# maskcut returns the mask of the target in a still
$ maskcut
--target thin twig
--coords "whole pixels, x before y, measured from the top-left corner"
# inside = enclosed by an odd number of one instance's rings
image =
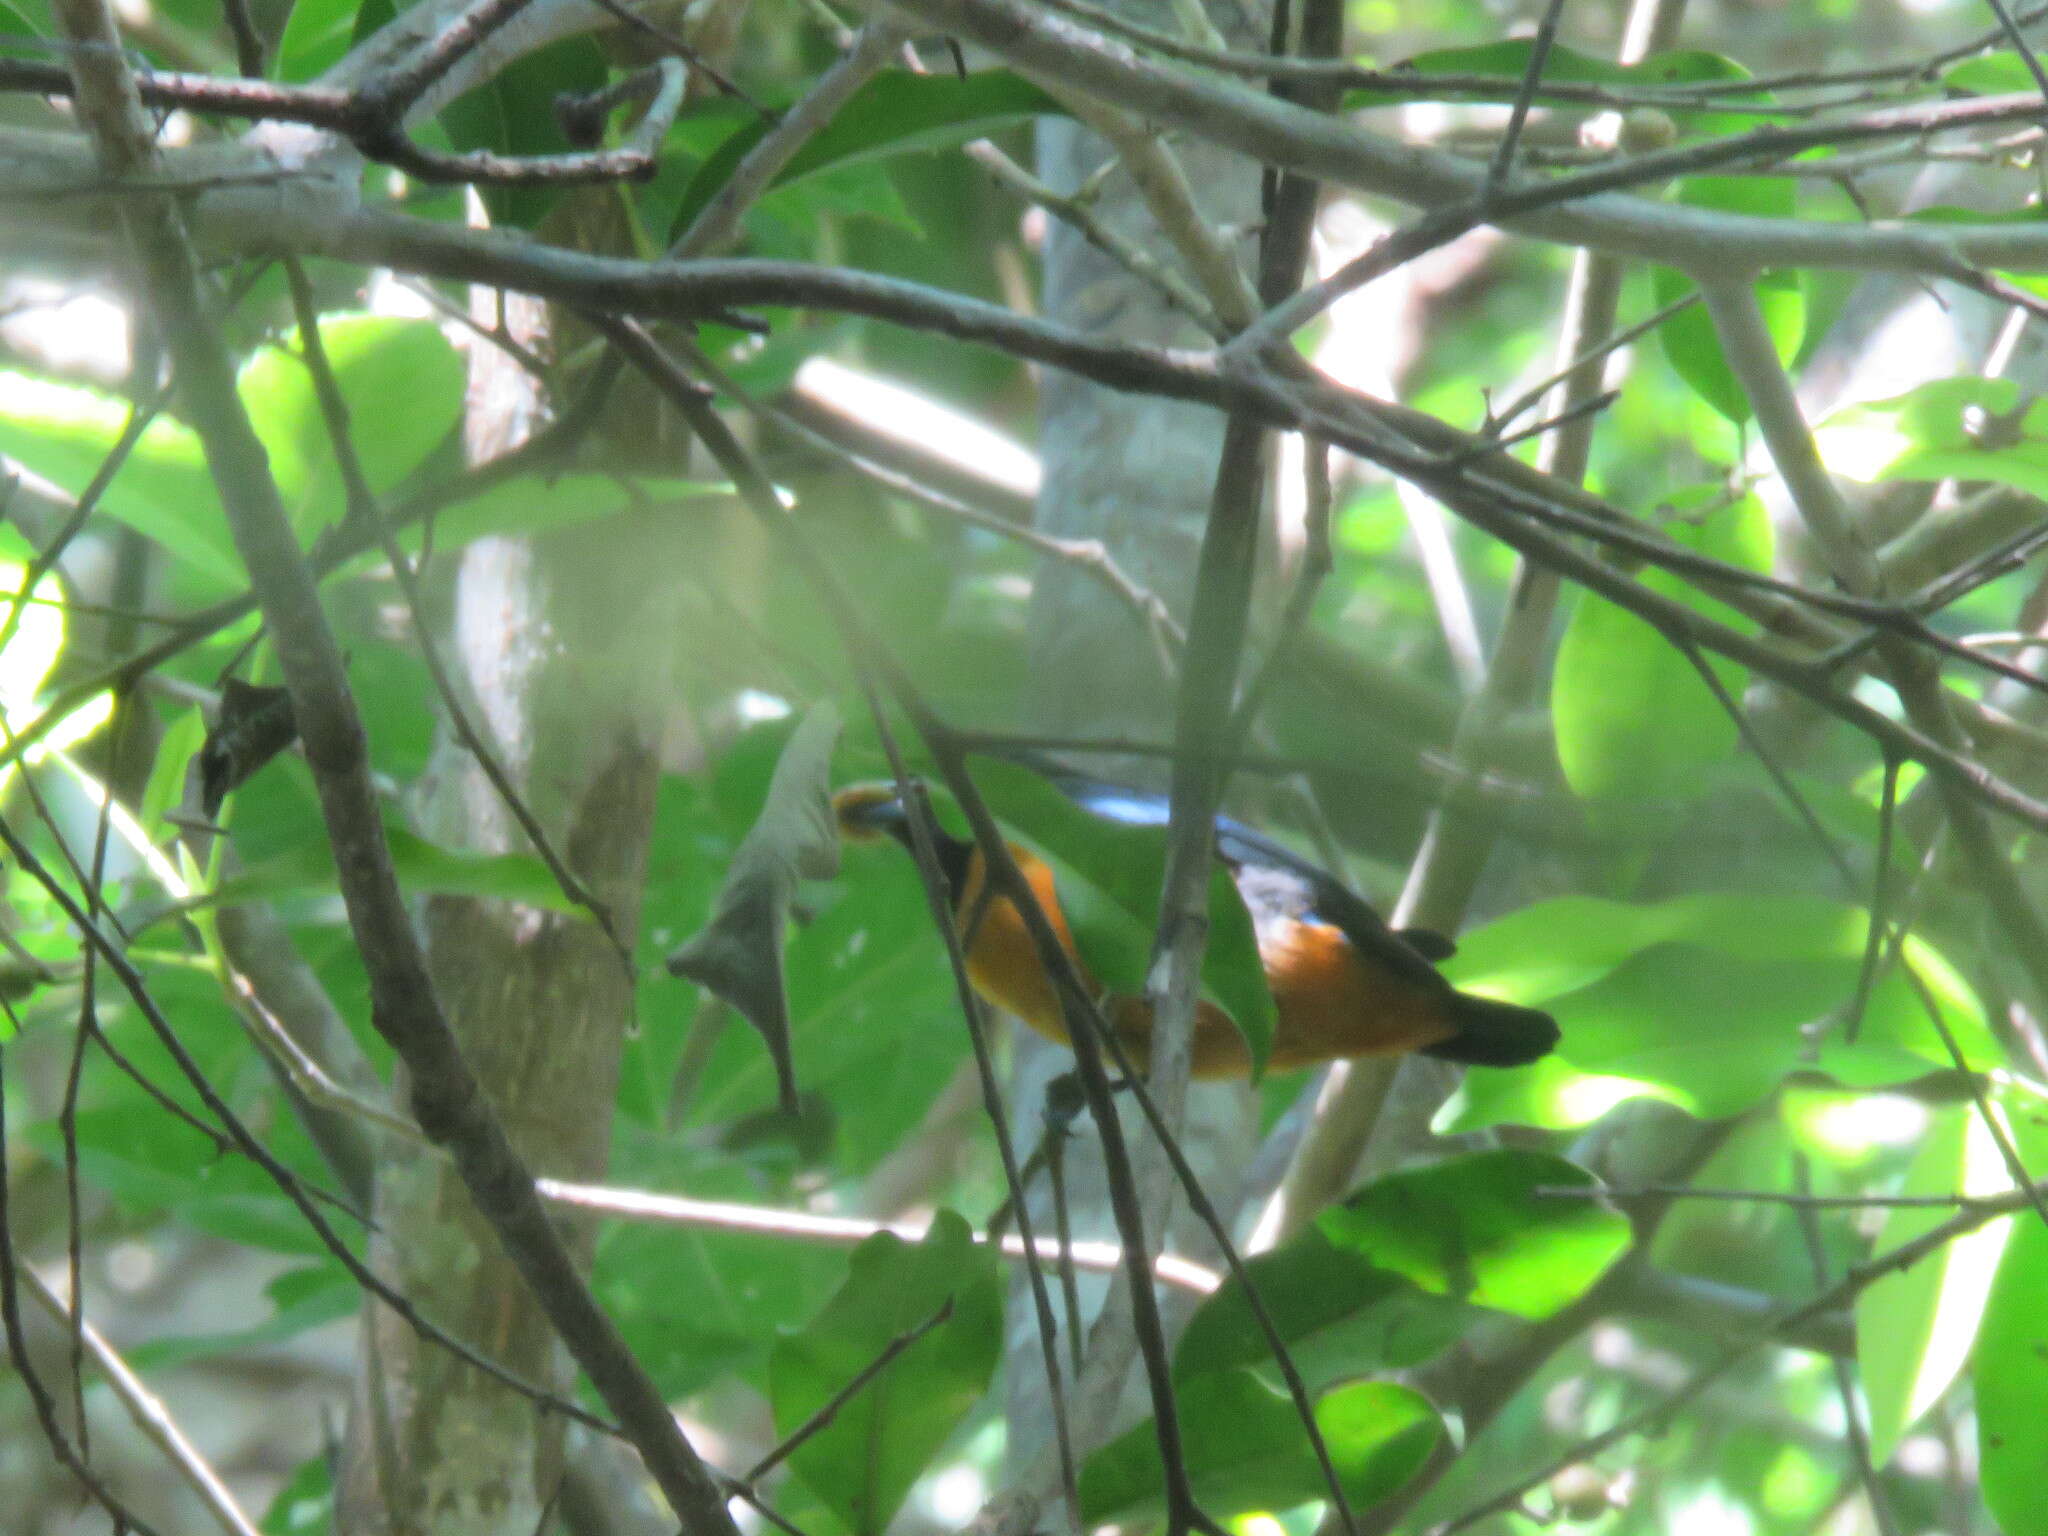
[[[1565,0],[1548,0],[1531,42],[1531,54],[1511,106],[1510,115],[1487,171],[1481,201],[1490,201],[1506,183],[1514,162],[1515,154],[1531,105],[1542,82],[1543,71],[1556,36]]]
[[[78,1331],[90,1356],[137,1429],[157,1446],[176,1473],[227,1536],[261,1536],[256,1525],[239,1506],[231,1491],[157,1396],[92,1324],[77,1315],[74,1291],[69,1301],[50,1287],[34,1267],[16,1260],[13,1268],[30,1293],[53,1319]]]
[[[937,1310],[923,1322],[891,1339],[872,1360],[852,1377],[800,1425],[754,1464],[743,1477],[751,1485],[791,1456],[805,1443],[828,1427],[843,1409],[905,1352],[927,1334],[950,1319],[954,1308],[954,1298],[950,1293]]]

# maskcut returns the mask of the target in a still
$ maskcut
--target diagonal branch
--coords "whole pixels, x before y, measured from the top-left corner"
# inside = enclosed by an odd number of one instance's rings
[[[232,363],[209,317],[182,218],[168,200],[150,197],[132,205],[128,228],[146,296],[173,370],[186,419],[198,435],[276,650],[319,793],[348,914],[369,980],[373,1022],[413,1074],[413,1110],[427,1136],[450,1149],[466,1187],[568,1346],[633,1441],[680,1519],[704,1536],[734,1531],[723,1492],[682,1434],[657,1389],[591,1295],[516,1153],[458,1049],[436,997],[392,864],[369,773],[365,736],[339,652],[261,445],[236,392]],[[81,113],[93,127],[106,169],[124,173],[146,163],[148,140],[137,133],[141,110],[121,53],[92,50],[75,63]],[[96,0],[65,0],[62,23],[76,42],[105,43],[115,38],[111,17]]]

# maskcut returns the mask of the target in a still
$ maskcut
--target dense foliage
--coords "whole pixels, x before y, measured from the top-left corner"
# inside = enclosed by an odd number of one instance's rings
[[[1351,0],[1332,116],[1355,130],[1353,159],[1175,4],[1141,8],[1137,32],[1086,4],[906,3],[907,50],[861,42],[817,2],[662,6],[638,27],[555,0],[507,59],[461,53],[429,112],[370,98],[405,16],[383,0],[163,4],[122,22],[118,72],[142,78],[167,180],[123,168],[80,30],[89,0],[0,0],[1,455],[16,479],[0,534],[5,1298],[8,1529],[70,1530],[79,1487],[168,1531],[251,1508],[269,1533],[329,1530],[339,1456],[306,1402],[347,1409],[373,1224],[323,1114],[378,1157],[410,1144],[421,1067],[395,1010],[352,835],[382,839],[409,902],[479,901],[558,927],[598,921],[554,846],[457,840],[424,814],[458,705],[517,767],[536,737],[590,729],[569,699],[506,712],[452,659],[463,554],[651,530],[622,591],[659,573],[661,624],[627,603],[592,672],[656,677],[660,769],[630,952],[634,1025],[617,1057],[608,1185],[688,1199],[584,1216],[590,1290],[748,1520],[819,1535],[956,1527],[1005,1482],[1002,1373],[1038,1368],[1028,1295],[979,1234],[1010,1195],[927,890],[899,848],[816,846],[822,789],[908,765],[936,781],[970,739],[1028,743],[1033,583],[1056,562],[1087,568],[1177,668],[1189,594],[1147,591],[1123,551],[1029,535],[1035,379],[1055,367],[1316,433],[1317,451],[1271,476],[1277,531],[1242,673],[1261,706],[1234,759],[1229,805],[1389,903],[1428,828],[1476,851],[1470,902],[1438,895],[1458,986],[1553,1012],[1563,1044],[1533,1067],[1467,1073],[1429,1125],[1234,1276],[1205,1259],[1170,1347],[1178,1441],[1147,1417],[1090,1446],[1035,1528],[1186,1526],[1176,1486],[1239,1534],[1340,1530],[1333,1481],[1366,1531],[2048,1533],[2048,1208],[2032,1178],[2048,1157],[2041,551],[2048,443],[2034,378],[2048,240],[2036,193],[2047,77],[2005,18],[1959,5],[1660,8],[1671,44],[1615,64],[1623,18],[1606,5],[1533,11]],[[1090,69],[1126,75],[1125,109],[1172,152],[1206,135],[1323,179],[1316,277],[1421,230],[1410,250],[1255,353],[1217,359],[1241,294],[1199,259],[1242,256],[1257,230],[1103,235],[1192,317],[1181,351],[1028,321],[1047,219],[1089,220],[1090,199],[1032,183],[1030,134],[1104,93]],[[1147,982],[1170,829],[1102,827],[1010,763],[972,758],[978,792],[1008,834],[1048,858],[1093,974],[1124,992]],[[347,821],[325,696],[245,529],[263,484],[311,564],[367,744],[375,814]],[[266,217],[220,201],[238,173],[187,169],[268,117],[298,122],[343,157],[342,202]],[[68,1290],[227,1472],[228,1494],[165,1471],[118,1421],[137,1397],[61,1318]],[[1218,873],[1201,982],[1263,1056],[1273,1028],[1250,923]],[[480,353],[525,367],[552,422],[506,458],[474,453]],[[497,1312],[451,1282],[417,1311],[488,1355]],[[517,166],[631,145],[645,112],[658,129],[649,163],[531,176]],[[235,949],[238,908],[302,960],[289,993]],[[80,129],[77,230],[29,143]],[[166,260],[129,261],[117,225],[146,253],[200,253],[205,314],[177,317]],[[1300,1077],[1253,1087],[1282,1154],[1316,1101]],[[560,305],[530,347],[468,280]],[[650,1444],[596,1371],[560,1391]],[[1615,324],[1586,334],[1566,287],[1611,283]],[[205,347],[234,366],[232,389],[195,404]],[[1326,1467],[1275,1358],[1268,1322],[1313,1408]],[[66,334],[113,313],[133,326],[96,350]],[[701,397],[646,364],[633,339],[670,351]],[[939,788],[936,813],[958,831],[978,805]],[[420,1119],[469,1168],[467,1131]],[[543,1520],[598,1526],[539,1490]],[[864,74],[805,116],[865,46]],[[1597,348],[1570,395],[1552,373]],[[239,418],[262,453],[223,452]]]

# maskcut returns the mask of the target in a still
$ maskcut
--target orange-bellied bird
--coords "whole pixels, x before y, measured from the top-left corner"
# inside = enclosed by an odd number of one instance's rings
[[[1218,818],[1216,849],[1249,909],[1277,1017],[1268,1068],[1279,1072],[1334,1059],[1415,1051],[1456,1062],[1502,1067],[1526,1064],[1551,1051],[1560,1032],[1545,1012],[1457,991],[1434,967],[1455,949],[1448,939],[1426,930],[1391,930],[1372,907],[1327,871],[1230,818]],[[969,977],[979,994],[1057,1043],[1069,1039],[1055,985],[1043,966],[1022,915],[1006,896],[984,897],[987,872],[980,848],[934,827],[936,853],[962,933]],[[841,835],[856,841],[888,835],[911,847],[909,816],[893,786],[870,784],[841,789],[833,798]],[[1058,770],[1046,775],[1086,812],[1123,824],[1165,825],[1167,801]],[[1231,1018],[1205,998],[1199,1003],[1193,1042],[1193,1074],[1208,1079],[1244,1076],[1250,1069],[1250,1052]],[[1080,960],[1058,900],[1053,870],[1030,851],[1013,843],[1009,849],[1082,978],[1099,993]],[[1108,1020],[1139,1066],[1145,1065],[1152,1018],[1144,998],[1123,996],[1107,1003]]]

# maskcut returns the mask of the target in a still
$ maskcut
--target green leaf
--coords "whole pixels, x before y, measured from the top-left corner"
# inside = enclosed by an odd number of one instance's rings
[[[1641,907],[1581,897],[1534,905],[1471,935],[1445,969],[1452,979],[1521,1002],[1542,1003],[1556,1015],[1563,1034],[1558,1054],[1519,1074],[1470,1074],[1439,1117],[1439,1130],[1470,1130],[1505,1121],[1563,1128],[1585,1124],[1629,1096],[1658,1096],[1703,1117],[1735,1113],[1761,1100],[1787,1073],[1808,1066],[1806,1025],[1837,1022],[1855,992],[1867,922],[1860,909],[1814,898],[1722,895],[1716,892]],[[1892,974],[1872,990],[1856,1044],[1833,1026],[1821,1037],[1814,1066],[1847,1084],[1864,1088],[1907,1081],[1952,1062],[1917,988]],[[1932,946],[1914,936],[1904,951],[1969,1063],[1982,1068],[2002,1059],[1976,994]]]
[[[1824,425],[1822,443],[1831,468],[1841,463],[1843,473],[1871,480],[1937,480],[1951,477],[2004,484],[2033,496],[2048,494],[2048,413],[2036,401],[2015,422],[2009,418],[2021,402],[2015,383],[2004,379],[1953,378],[1936,381],[1897,398],[1839,412]]]
[[[2003,1217],[1953,1241],[1912,1268],[1885,1276],[1864,1292],[1855,1309],[1858,1366],[1869,1405],[1871,1458],[1879,1467],[1887,1463],[1906,1433],[1948,1388],[1969,1357],[2012,1224]],[[2011,1189],[2011,1182],[1993,1136],[1974,1106],[1942,1110],[1919,1144],[1900,1191],[1903,1195],[1996,1195]],[[1881,1254],[1918,1238],[1954,1214],[1946,1209],[1901,1207],[1889,1212],[1874,1249]]]
[[[962,80],[950,74],[916,75],[893,69],[876,76],[845,102],[829,123],[809,139],[776,176],[770,187],[788,186],[824,170],[882,156],[952,146],[1041,114],[1065,115],[1063,108],[1043,90],[1007,70],[981,70]],[[671,241],[683,233],[771,126],[750,114],[700,164],[685,186],[669,232]]]
[[[1327,1486],[1292,1402],[1247,1370],[1201,1376],[1177,1396],[1185,1462],[1195,1500],[1211,1515],[1226,1519],[1253,1512],[1285,1510],[1327,1496]],[[1364,1510],[1392,1495],[1418,1472],[1442,1439],[1442,1424],[1428,1401],[1412,1389],[1391,1383],[1358,1382],[1328,1392],[1313,1406],[1316,1420],[1353,1510]],[[1155,1517],[1163,1508],[1163,1473],[1155,1427],[1150,1419],[1111,1442],[1087,1460],[1080,1475],[1081,1514],[1090,1525],[1135,1523]]]
[[[1464,1134],[1505,1124],[1560,1130],[1575,1129],[1600,1119],[1618,1104],[1635,1098],[1655,1098],[1682,1104],[1682,1095],[1667,1086],[1638,1079],[1580,1071],[1554,1053],[1514,1073],[1468,1073],[1432,1121],[1432,1130],[1440,1135]]]
[[[2035,484],[2048,486],[2048,443],[2025,441],[1991,447],[1981,441],[1978,429],[1986,418],[2008,415],[2019,402],[2018,385],[2014,380],[1959,377],[1934,380],[1895,397],[1851,405],[1831,413],[1815,430],[1816,443],[1829,470],[1859,481],[1938,479],[1959,471],[1946,467],[1967,458],[1972,464],[1965,479],[1997,479],[1997,467],[2008,464]]]
[[[1085,812],[1039,774],[1017,764],[996,760],[977,760],[973,778],[996,816],[1025,839],[1053,867],[1060,904],[1078,948],[1096,978],[1114,992],[1135,996],[1145,990],[1165,868],[1167,837],[1165,828],[1125,825]],[[1219,861],[1212,869],[1208,893],[1209,938],[1202,967],[1202,994],[1235,1021],[1252,1054],[1256,1079],[1269,1055],[1277,1017],[1250,916],[1228,870]]]
[[[2048,1310],[2041,1302],[2048,1293],[2048,1226],[2029,1215],[2018,1223],[2004,1249],[1982,1318],[1972,1365],[1983,1499],[2005,1536],[2048,1536],[2048,1502],[2042,1499],[2042,1468],[2048,1465]]]
[[[1740,734],[1687,657],[1652,625],[1592,592],[1581,593],[1561,643],[1553,671],[1551,703],[1560,765],[1573,792],[1588,800],[1631,798],[1666,799],[1703,791],[1702,770],[1732,755]],[[1740,682],[1730,691],[1740,697]]]
[[[1746,393],[1724,358],[1711,316],[1703,305],[1695,305],[1671,317],[1658,328],[1659,341],[1673,367],[1701,398],[1732,423],[1743,425],[1752,413]],[[1761,217],[1792,218],[1797,210],[1797,182],[1784,177],[1693,177],[1680,181],[1671,199],[1688,207]],[[1780,361],[1788,363],[1797,355],[1806,324],[1801,275],[1795,270],[1767,272],[1755,281],[1756,298]],[[1652,269],[1652,287],[1658,303],[1666,306],[1696,291],[1696,284],[1674,269],[1659,267]]]
[[[917,1478],[980,1399],[992,1378],[1002,1345],[1002,1293],[992,1254],[975,1244],[965,1220],[942,1209],[921,1242],[912,1245],[887,1232],[864,1241],[850,1257],[846,1282],[808,1327],[776,1344],[769,1361],[769,1396],[778,1435],[789,1436],[897,1342],[949,1308],[946,1318],[904,1349],[789,1458],[794,1474],[857,1536],[872,1536],[885,1528]]]
[[[1543,78],[1548,81],[1638,87],[1745,80],[1750,71],[1726,56],[1699,50],[1676,50],[1655,54],[1636,64],[1623,64],[1553,43],[1544,61]],[[1423,76],[1489,74],[1501,76],[1505,100],[1512,101],[1527,73],[1534,46],[1532,39],[1518,38],[1476,45],[1427,51],[1404,60],[1397,68]]]
[[[1276,1249],[1249,1259],[1247,1270],[1294,1363],[1311,1388],[1378,1370],[1407,1368],[1431,1357],[1463,1333],[1476,1315],[1466,1306],[1423,1291],[1348,1246],[1334,1245],[1319,1226],[1310,1226]],[[1173,1372],[1180,1383],[1214,1372],[1253,1367],[1267,1372],[1274,1367],[1266,1336],[1255,1319],[1240,1283],[1232,1276],[1196,1310],[1176,1347]]]
[[[215,595],[243,588],[243,568],[229,536],[198,438],[186,426],[161,413],[150,423],[105,492],[98,509],[146,535],[205,578]],[[80,494],[94,479],[121,436],[130,412],[127,403],[90,389],[51,383],[22,373],[0,372],[0,449],[71,494]]]
[[[1630,1245],[1627,1219],[1589,1199],[1536,1196],[1538,1188],[1593,1189],[1595,1180],[1580,1167],[1552,1154],[1500,1149],[1464,1156],[1382,1177],[1316,1218],[1329,1242],[1403,1276],[1423,1290],[1529,1318],[1547,1317],[1583,1294]]]
[[[289,18],[279,41],[276,65],[279,78],[287,82],[298,83],[312,80],[341,59],[354,41],[359,0],[293,0]]]
[[[1732,955],[1777,959],[1860,956],[1868,923],[1861,909],[1816,897],[1707,892],[1644,905],[1576,895],[1535,903],[1460,937],[1459,951],[1442,969],[1457,986],[1523,1003],[1540,1003],[1591,984],[1633,955],[1656,944],[1684,942]]]
[[[1971,95],[1988,96],[2039,92],[2039,85],[2033,71],[2015,51],[2001,51],[1964,60],[1947,68],[1940,77],[1944,89]]]
[[[316,1452],[301,1463],[271,1501],[262,1521],[264,1536],[326,1536],[333,1528],[334,1492],[329,1452],[324,1449]]]
[[[842,724],[837,709],[827,701],[813,707],[789,737],[769,783],[761,815],[733,855],[710,921],[667,958],[668,971],[703,986],[739,1010],[762,1035],[776,1066],[780,1107],[788,1114],[799,1114],[782,943],[800,880],[831,878],[839,867],[839,839],[830,804],[831,760]]]
[[[330,315],[320,319],[321,338],[350,419],[352,444],[372,491],[383,496],[457,428],[463,409],[466,376],[463,363],[436,325],[427,320],[373,315]],[[297,352],[274,346],[260,350],[244,365],[237,386],[266,452],[294,526],[304,538],[339,521],[348,509],[338,467],[309,369]]]

